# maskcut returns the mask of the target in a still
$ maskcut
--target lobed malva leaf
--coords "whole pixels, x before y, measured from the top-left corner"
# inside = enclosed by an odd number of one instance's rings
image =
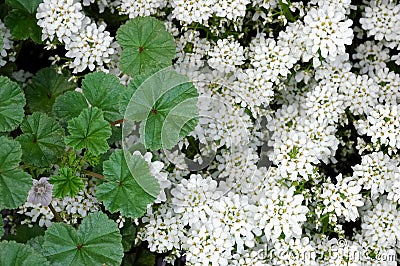
[[[9,139],[2,135],[0,138],[1,147],[0,152],[0,209],[10,209],[18,207],[26,201],[28,193],[32,185],[32,180],[31,176],[19,168],[19,164],[21,160],[22,152],[20,144],[17,141]]]
[[[54,185],[53,190],[53,196],[59,198],[63,198],[67,196],[73,197],[77,195],[79,191],[83,189],[84,185],[82,179],[76,175],[72,169],[67,167],[65,168],[60,168],[57,176],[51,176],[49,182]]]
[[[0,132],[12,131],[17,128],[22,121],[24,117],[24,107],[26,102],[23,91],[18,84],[3,76],[0,76]]]
[[[123,216],[135,218],[141,217],[145,212],[148,204],[153,203],[160,191],[160,187],[155,177],[151,176],[149,167],[146,161],[139,155],[132,155],[122,150],[117,150],[111,155],[109,159],[103,163],[103,173],[105,177],[105,182],[99,185],[96,196],[104,204],[105,208],[111,212],[115,212],[119,211]]]
[[[122,116],[119,111],[119,102],[120,94],[125,91],[125,87],[121,84],[119,80],[115,75],[109,74],[102,72],[95,72],[86,75],[82,82],[82,89],[84,95],[88,101],[92,106],[97,107],[103,111],[104,117],[106,120],[110,122],[122,119]]]
[[[141,121],[140,130],[140,135],[146,148],[152,150],[163,149],[170,149],[179,142],[179,140],[185,136],[193,130],[197,124],[198,120],[198,109],[197,107],[198,93],[193,84],[184,76],[169,68],[159,71],[147,79],[137,88],[131,89],[131,85],[127,88],[134,92],[127,106],[124,118],[126,122],[123,126],[123,136],[128,136],[132,130],[131,125],[133,125],[132,121]],[[132,86],[136,87],[137,83]]]
[[[14,8],[25,11],[31,14],[37,13],[36,12],[36,11],[40,3],[44,1],[42,0],[6,0],[6,4],[11,7]]]
[[[30,14],[29,12],[23,10],[17,9],[12,9],[5,18],[5,24],[10,30],[13,36],[17,40],[26,40],[30,38],[37,43],[42,43],[41,37],[42,35],[42,29],[37,25],[37,21],[34,14]]]
[[[23,153],[22,158],[24,162],[38,166],[44,167],[56,162],[59,157],[65,151],[64,136],[64,130],[57,121],[43,113],[34,113],[31,115],[26,117],[20,126],[23,133],[15,139],[21,144]]]
[[[69,91],[56,98],[53,107],[53,112],[56,117],[62,121],[67,121],[73,118],[78,116],[84,109],[89,108],[86,100],[82,93],[74,91]]]
[[[123,50],[121,57],[121,67],[122,71],[132,76],[145,73],[154,69],[159,69],[170,66],[175,55],[175,43],[173,37],[166,29],[164,24],[160,21],[152,17],[137,17],[127,22],[118,29],[116,37]]]
[[[102,111],[95,107],[91,107],[82,111],[78,117],[71,119],[68,123],[68,130],[70,135],[65,138],[65,143],[70,146],[77,150],[85,148],[89,150],[92,154],[97,155],[107,152],[109,146],[107,140],[112,134],[111,127],[109,123],[104,119]]]
[[[60,95],[67,91],[72,90],[76,88],[76,83],[70,80],[71,75],[69,71],[64,70],[60,75],[54,67],[50,67],[39,70],[36,74],[32,79],[30,84],[27,86],[26,91],[27,104],[31,112],[41,111],[42,112],[49,113],[52,111],[52,107],[56,98]]]
[[[25,244],[14,242],[16,241],[2,241],[0,244],[0,265],[4,266],[27,265],[44,265],[42,266],[50,265],[48,261],[41,254],[36,252],[33,248]]]
[[[82,220],[80,227],[76,230],[70,225],[62,223],[56,223],[49,227],[45,234],[45,238],[43,246],[43,253],[48,260],[54,265],[70,266],[81,265],[120,265],[124,254],[121,242],[122,238],[116,223],[108,218],[106,214],[100,212],[91,213]]]

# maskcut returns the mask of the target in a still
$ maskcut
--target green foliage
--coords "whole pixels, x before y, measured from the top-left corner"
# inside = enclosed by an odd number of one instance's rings
[[[24,107],[26,102],[24,96],[23,91],[18,85],[18,84],[10,80],[6,77],[1,76],[0,79],[0,132],[11,131],[15,129],[22,122],[24,115]]]
[[[37,236],[28,240],[26,243],[28,245],[34,249],[36,253],[42,254],[42,248],[44,241],[44,235],[40,235],[38,236]]]
[[[32,265],[49,265],[49,262],[40,254],[35,252],[35,250],[30,246],[12,241],[2,241],[0,244],[0,265],[4,266],[27,265],[25,266]]]
[[[4,234],[4,222],[2,217],[0,217],[0,239]]]
[[[78,193],[78,192],[84,188],[84,186],[83,182],[81,178],[77,176],[71,168],[60,168],[57,176],[51,176],[49,182],[53,184],[54,185],[53,190],[53,195],[54,197],[63,198],[66,196],[75,197]]]
[[[44,1],[42,0],[6,0],[6,4],[11,7],[14,8],[21,10],[23,10],[31,14],[37,13],[36,12],[36,11],[40,3]]]
[[[53,265],[61,265],[66,266],[71,265],[120,265],[123,257],[123,248],[121,242],[121,236],[117,224],[108,218],[106,214],[99,212],[89,214],[85,219],[84,217],[78,230],[75,230],[72,226],[62,223],[53,224],[46,232],[43,247],[43,254],[51,261]]]
[[[84,109],[88,107],[87,102],[83,94],[75,91],[69,91],[56,98],[53,107],[53,112],[56,117],[62,121],[67,121],[73,118],[78,116]]]
[[[175,55],[175,45],[174,40],[170,33],[167,32],[163,23],[155,18],[149,17],[136,17],[120,27],[117,32],[117,40],[123,49],[121,57],[121,69],[126,73],[132,76],[140,74],[170,66]]]
[[[156,73],[147,79],[136,89],[137,84],[134,84],[134,92],[125,113],[125,118],[128,122],[135,121],[142,121],[140,128],[140,134],[146,148],[153,150],[162,149],[160,148],[168,149],[172,148],[178,141],[194,129],[198,121],[198,113],[197,104],[198,92],[191,82],[184,76],[171,69],[166,69]],[[124,134],[129,134],[130,130],[129,123],[124,123]]]
[[[120,211],[122,215],[134,218],[140,217],[145,213],[147,205],[152,203],[161,191],[157,180],[152,176],[151,176],[149,167],[146,161],[139,155],[132,155],[122,150],[117,150],[110,156],[109,160],[103,163],[103,173],[105,177],[105,182],[99,185],[96,195],[97,199],[102,201],[106,209],[112,212]]]
[[[21,125],[21,129],[24,134],[20,135],[17,139],[22,146],[23,154],[22,158],[24,162],[38,166],[47,166],[57,161],[57,160],[64,151],[65,145],[63,141],[64,137],[64,129],[53,119],[42,113],[34,113],[31,115],[26,117]]]
[[[12,208],[16,208],[25,202],[28,194],[28,192],[32,185],[32,180],[29,174],[26,173],[19,168],[22,152],[20,144],[1,135],[0,140],[1,145],[0,154],[0,209]]]
[[[42,0],[6,0],[6,4],[13,9],[11,11],[10,10],[5,18],[5,24],[10,30],[13,36],[17,40],[25,40],[30,38],[37,43],[41,43],[41,35],[42,37],[41,28],[37,24],[37,20],[35,16],[38,7]]]
[[[42,34],[41,29],[37,24],[37,19],[36,21],[35,15],[29,13],[21,9],[12,9],[8,14],[5,19],[5,24],[10,30],[13,36],[17,40],[26,40],[30,38],[36,43],[40,43],[42,42],[41,38]]]
[[[28,106],[31,112],[40,111],[47,113],[51,113],[54,102],[57,97],[67,91],[72,90],[76,88],[76,84],[70,80],[71,74],[67,71],[63,71],[60,75],[54,67],[47,67],[49,68],[44,68],[37,72],[35,76],[32,79],[26,90],[26,95]]]
[[[107,74],[103,72],[96,72],[94,73],[87,74],[82,82],[82,89],[84,95],[88,101],[92,106],[97,107],[103,111],[104,117],[106,120],[112,122],[121,119],[122,117],[119,112],[119,96],[125,89],[116,76],[111,74]]]
[[[68,123],[68,130],[70,135],[65,138],[65,143],[70,146],[78,150],[85,148],[95,155],[98,155],[106,152],[110,148],[106,140],[112,135],[110,124],[104,119],[102,111],[96,107],[92,107],[82,111],[78,117],[71,119]]]
[[[128,252],[131,249],[132,245],[133,244],[136,237],[136,228],[130,220],[126,221],[120,231],[121,231],[122,239],[122,243],[124,250],[124,252]]]

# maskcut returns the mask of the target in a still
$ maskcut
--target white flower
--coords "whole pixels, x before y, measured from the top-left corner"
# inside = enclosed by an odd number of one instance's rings
[[[14,59],[13,54],[9,52],[13,47],[12,35],[11,34],[9,29],[5,27],[4,23],[0,20],[0,39],[2,39],[2,45],[0,48],[0,66],[4,66],[7,62],[8,61],[14,61]]]
[[[216,44],[208,53],[209,58],[207,62],[211,67],[220,71],[224,73],[228,73],[236,69],[236,67],[242,65],[245,59],[244,56],[244,50],[240,43],[231,36],[225,39],[219,39]]]
[[[387,42],[383,42],[387,47],[393,48],[399,43],[400,31],[400,5],[396,5],[393,1],[383,0],[379,1],[371,0],[363,13],[363,17],[359,19],[363,29],[367,31],[368,37],[373,35],[375,40],[384,40]]]
[[[265,76],[269,78],[271,82],[276,82],[280,78],[286,78],[290,72],[296,62],[297,62],[298,58],[292,56],[290,46],[284,46],[284,41],[277,44],[275,40],[271,38],[265,38],[265,34],[261,34],[252,40],[250,46],[250,50],[249,55],[252,65],[257,71],[261,71]]]
[[[213,12],[213,7],[215,6],[216,0],[195,0],[191,1],[181,0],[172,0],[171,5],[173,8],[172,13],[173,17],[180,21],[182,25],[187,25],[193,22],[198,22],[207,25],[208,19],[212,16]]]
[[[221,192],[217,190],[217,182],[210,177],[204,178],[200,175],[192,174],[189,179],[182,179],[181,183],[176,185],[176,187],[171,190],[173,209],[177,214],[182,214],[181,222],[185,225],[192,225],[197,223],[200,221],[205,221],[208,217],[211,211],[211,205],[213,201],[219,199],[221,196]]]
[[[78,35],[82,28],[85,28],[87,24],[89,24],[90,20],[82,11],[82,7],[81,3],[71,0],[64,0],[58,1],[48,0],[44,0],[39,6],[37,10],[36,17],[38,20],[38,24],[42,29],[42,40],[48,39],[53,40],[56,36],[60,42],[67,44],[69,43],[74,35]]]
[[[305,25],[302,33],[306,34],[305,39],[305,44],[308,51],[314,54],[314,58],[318,57],[317,52],[320,51],[323,58],[328,58],[333,62],[337,56],[345,53],[345,45],[349,45],[352,43],[353,33],[351,28],[352,22],[350,19],[345,20],[345,10],[339,6],[333,5],[325,5],[318,8],[311,8],[304,18]]]
[[[373,210],[369,210],[362,218],[362,222],[361,226],[363,235],[365,235],[367,242],[373,247],[376,245],[387,248],[394,248],[400,239],[400,212],[396,209],[397,204],[389,201],[383,201],[375,206]]]
[[[67,51],[66,56],[75,59],[69,63],[70,68],[72,68],[74,73],[82,72],[87,68],[94,70],[96,66],[103,66],[104,63],[110,62],[110,57],[114,52],[114,48],[112,47],[113,37],[111,37],[109,32],[105,30],[105,26],[104,24],[97,26],[94,22],[84,28],[78,35],[71,37],[71,40],[65,47]]]
[[[390,61],[389,49],[383,47],[383,44],[381,43],[376,44],[374,41],[366,41],[365,43],[361,44],[356,47],[356,52],[353,56],[353,59],[357,59],[360,61],[353,66],[359,68],[360,68],[360,74],[364,74],[368,73],[371,77],[375,71],[378,71],[386,67],[386,62]]]
[[[254,218],[258,226],[264,231],[265,237],[275,243],[283,233],[286,240],[293,237],[297,238],[301,237],[302,231],[302,225],[306,220],[306,215],[308,211],[308,208],[301,204],[304,198],[302,194],[294,195],[295,188],[291,187],[290,189],[274,187],[272,191],[266,196],[261,198],[258,213],[255,214]]]
[[[168,1],[156,0],[144,0],[140,1],[134,0],[121,0],[120,3],[119,9],[119,13],[122,15],[128,15],[130,19],[131,18],[149,16],[156,14],[158,10],[163,8],[167,5]]]

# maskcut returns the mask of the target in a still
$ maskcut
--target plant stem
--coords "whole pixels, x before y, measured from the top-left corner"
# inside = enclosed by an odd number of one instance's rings
[[[50,209],[56,219],[57,222],[63,222],[63,221],[59,214],[54,208],[50,202],[49,207]]]
[[[122,119],[121,119],[114,121],[110,122],[111,125],[115,125],[123,123],[125,120],[123,117]]]
[[[103,175],[93,172],[85,170],[82,170],[83,173],[87,175],[101,179],[105,179],[105,177]]]

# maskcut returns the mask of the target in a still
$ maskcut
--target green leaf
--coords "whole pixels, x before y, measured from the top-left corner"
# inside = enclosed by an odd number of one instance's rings
[[[34,249],[36,253],[42,254],[42,248],[44,241],[44,235],[38,235],[40,236],[37,236],[28,240],[26,243],[28,245]],[[44,232],[42,233],[44,234]]]
[[[25,266],[32,265],[49,265],[49,262],[41,255],[35,252],[35,250],[29,246],[24,244],[13,242],[15,241],[2,241],[0,244],[0,265],[4,266],[27,265]]]
[[[136,17],[120,27],[117,32],[117,40],[123,49],[121,57],[121,70],[132,76],[148,72],[155,68],[159,69],[170,66],[175,55],[175,44],[172,36],[166,29],[162,22],[152,17]]]
[[[125,221],[123,228],[121,228],[122,241],[123,249],[124,247],[124,252],[128,252],[132,247],[132,243],[133,244],[136,237],[136,228],[131,221],[127,221],[126,223]]]
[[[151,76],[140,85],[135,91],[127,107],[124,117],[126,121],[123,125],[123,137],[129,135],[132,130],[133,121],[142,121],[140,128],[140,134],[146,148],[153,150],[162,149],[171,149],[182,138],[195,128],[198,120],[198,111],[197,104],[198,92],[191,82],[184,76],[171,69],[164,69]]]
[[[62,95],[58,96],[55,100],[53,107],[53,112],[57,118],[63,121],[67,121],[73,118],[78,116],[85,108],[89,108],[87,102],[83,94],[75,91],[68,91]]]
[[[95,155],[98,155],[106,152],[110,148],[106,140],[112,135],[110,124],[104,119],[102,111],[95,107],[91,107],[82,111],[78,117],[71,119],[68,123],[68,128],[70,135],[65,138],[65,143],[70,146],[78,150],[81,149],[86,148]]]
[[[42,32],[41,28],[37,25],[37,21],[34,15],[30,14],[26,11],[18,9],[12,9],[5,18],[5,24],[10,30],[13,36],[17,40],[26,40],[30,38],[37,43],[42,43],[41,36],[42,36]]]
[[[46,232],[43,247],[43,254],[51,261],[53,265],[71,266],[80,265],[120,265],[124,254],[121,242],[122,237],[119,232],[117,224],[108,218],[106,214],[99,212],[89,214],[85,219],[84,217],[78,230],[75,230],[72,226],[62,223],[53,224]]]
[[[63,198],[66,196],[75,197],[78,193],[78,192],[84,188],[84,186],[83,182],[81,178],[75,175],[75,174],[71,168],[60,168],[57,176],[51,176],[49,182],[54,185],[53,189],[53,193],[54,197]]]
[[[22,121],[24,117],[24,107],[26,102],[24,97],[23,90],[17,84],[6,77],[1,76],[0,79],[0,132],[11,131],[17,128]]]
[[[110,156],[109,160],[103,163],[103,173],[105,177],[105,182],[99,185],[96,195],[97,199],[102,201],[106,209],[112,212],[120,211],[123,216],[135,218],[141,217],[145,212],[148,204],[152,204],[160,192],[160,188],[157,180],[152,176],[151,176],[149,167],[146,161],[139,155],[132,155],[122,150],[117,150]]]
[[[64,137],[64,130],[57,121],[43,113],[33,113],[32,115],[26,117],[21,125],[21,129],[24,134],[23,134],[15,139],[20,142],[23,152],[22,158],[24,162],[43,167],[47,166],[55,162],[63,153],[65,149],[65,145],[63,141]]]
[[[50,113],[55,100],[58,96],[62,94],[66,91],[72,90],[76,88],[76,84],[72,81],[68,81],[71,76],[68,71],[63,71],[62,74],[58,74],[56,69],[53,67],[50,67],[39,70],[36,74],[32,79],[26,90],[26,94],[28,106],[32,112],[41,111],[46,113]]]
[[[290,10],[288,5],[281,0],[279,0],[279,2],[280,8],[283,13],[288,21],[293,22],[297,21],[296,20],[296,19],[292,14]]]
[[[1,145],[0,154],[0,209],[10,209],[18,207],[26,201],[28,192],[32,185],[32,179],[29,174],[22,171],[19,167],[22,153],[20,144],[16,140],[11,140],[1,135],[0,140],[0,147]]]
[[[0,215],[0,240],[2,236],[3,238],[4,232],[4,221],[2,217]]]
[[[110,122],[118,120],[122,118],[119,112],[119,96],[125,89],[116,76],[111,74],[107,74],[103,72],[97,72],[93,73],[87,74],[82,82],[82,89],[85,96],[88,101],[92,106],[97,107],[103,111],[105,119]]]
[[[31,14],[37,13],[36,12],[36,11],[40,3],[44,1],[42,0],[6,0],[6,4],[11,7],[29,12]]]

